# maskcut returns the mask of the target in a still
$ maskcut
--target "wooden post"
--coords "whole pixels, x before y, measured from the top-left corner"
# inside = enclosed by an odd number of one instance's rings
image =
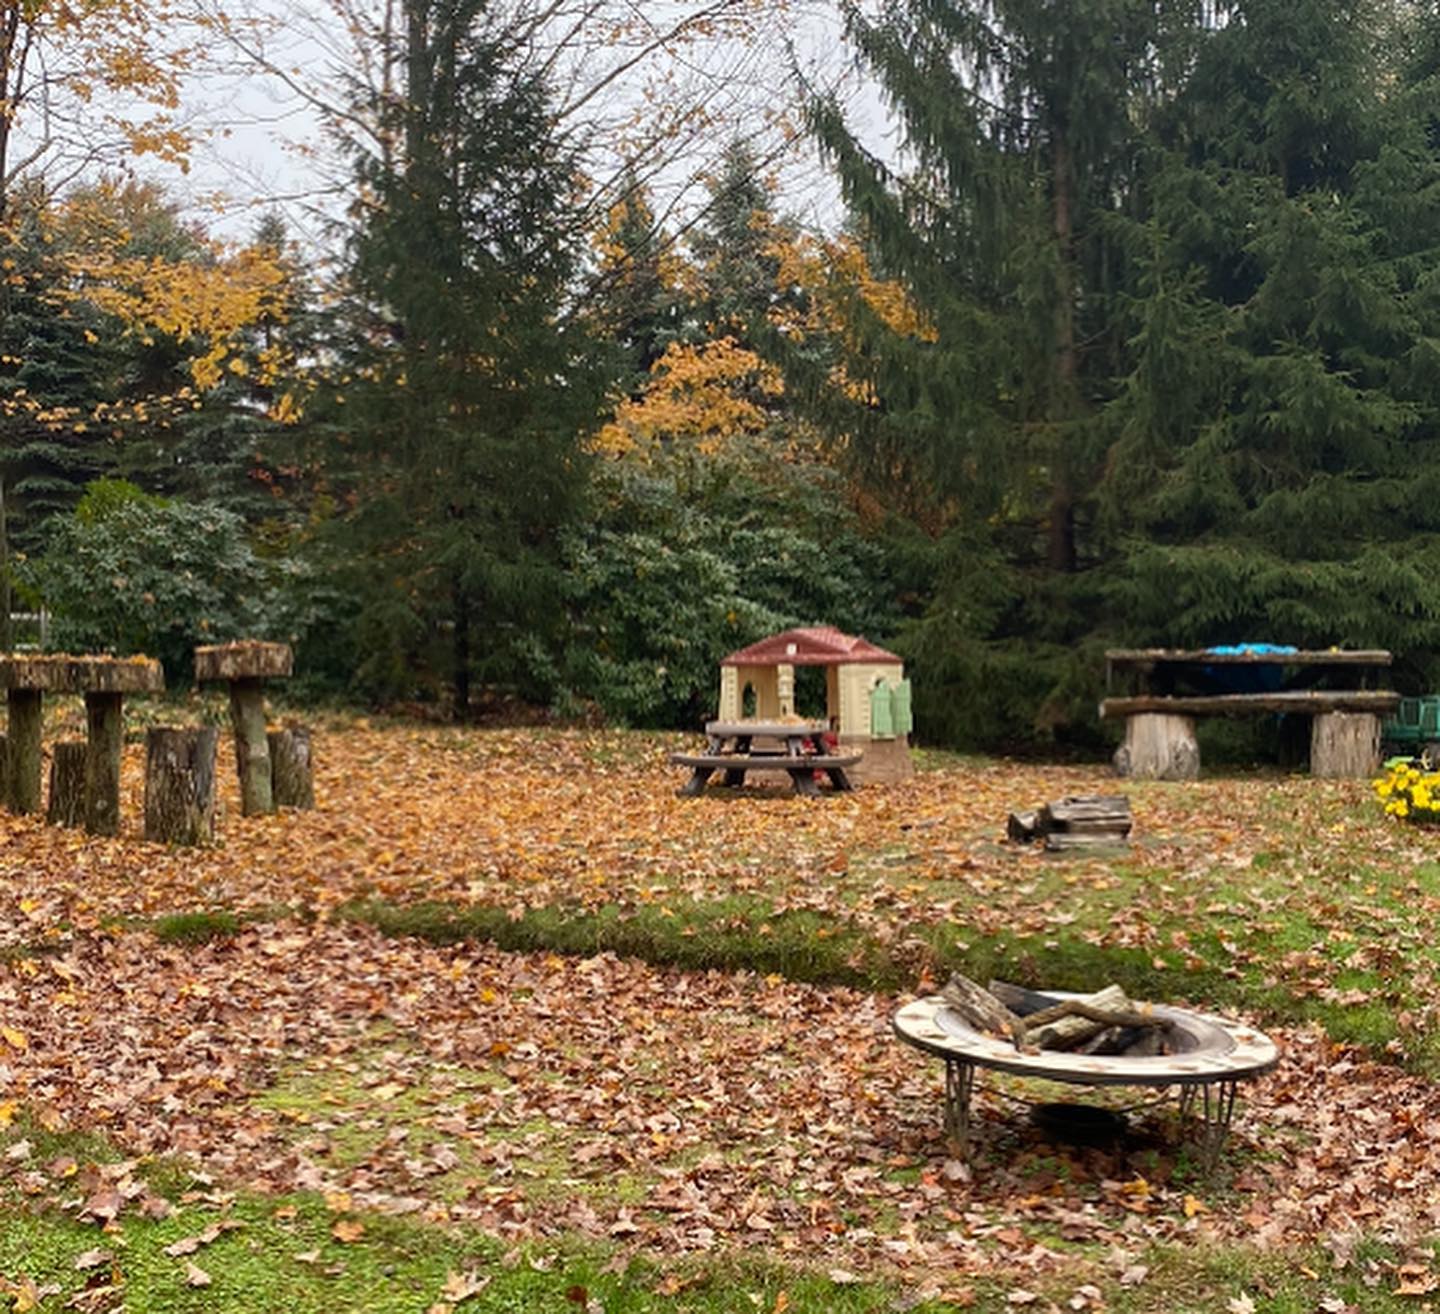
[[[268,814],[275,811],[272,784],[270,756],[267,738],[262,681],[257,678],[243,678],[230,681],[230,700],[236,759],[242,793],[242,815],[249,816]]]
[[[1200,755],[1194,732],[1194,720],[1191,716],[1163,713],[1138,713],[1127,716],[1125,741],[1113,756],[1117,774],[1137,779],[1184,780],[1196,779],[1199,775]]]
[[[10,688],[7,692],[8,722],[8,757],[5,781],[6,804],[14,813],[27,814],[39,811],[41,803],[41,754],[43,694],[37,689]]]
[[[85,828],[91,834],[111,836],[119,834],[120,800],[120,775],[123,739],[122,694],[108,691],[88,691],[84,696],[87,718],[87,748],[85,764]]]
[[[179,728],[156,727],[146,731],[145,838],[178,845],[198,845],[213,842],[215,831],[215,790],[218,731],[215,727]]]
[[[80,825],[85,816],[86,743],[82,740],[65,740],[53,745],[49,784],[49,795],[46,818],[48,824],[69,827]]]
[[[269,732],[268,738],[274,803],[276,807],[285,806],[307,809],[314,808],[314,798],[311,730],[305,725],[288,725],[282,729]]]
[[[1380,759],[1380,718],[1370,713],[1329,712],[1315,715],[1312,722],[1310,766],[1312,776],[1339,779],[1369,777],[1378,770]]]

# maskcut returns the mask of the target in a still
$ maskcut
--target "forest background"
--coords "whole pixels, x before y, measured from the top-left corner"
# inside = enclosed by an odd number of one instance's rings
[[[1428,3],[1320,0],[897,0],[842,9],[850,80],[883,104],[881,148],[857,128],[839,89],[783,49],[796,12],[769,0],[647,7],[419,0],[375,7],[335,0],[305,15],[322,56],[298,65],[275,19],[205,4],[24,0],[0,13],[0,490],[0,616],[46,609],[54,648],[156,654],[181,681],[194,644],[245,636],[292,641],[304,690],[465,718],[530,711],[693,729],[712,711],[720,656],[788,624],[832,623],[900,651],[918,687],[917,728],[925,742],[981,748],[1099,744],[1095,705],[1106,646],[1270,642],[1390,648],[1402,691],[1440,690],[1440,17]],[[248,73],[282,82],[322,124],[323,226],[299,241],[279,195],[247,239],[221,241],[153,166],[188,167],[205,126],[182,113],[187,83]],[[816,229],[793,218],[785,161],[817,147],[843,198],[843,221]]]

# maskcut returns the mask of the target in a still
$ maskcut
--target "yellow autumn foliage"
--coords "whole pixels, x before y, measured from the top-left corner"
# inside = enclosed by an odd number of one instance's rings
[[[671,344],[654,365],[642,395],[620,401],[612,421],[604,426],[594,441],[595,450],[612,455],[624,454],[662,437],[693,441],[700,452],[713,453],[730,436],[761,431],[773,418],[769,405],[783,396],[783,379],[776,367],[729,336],[698,344]]]

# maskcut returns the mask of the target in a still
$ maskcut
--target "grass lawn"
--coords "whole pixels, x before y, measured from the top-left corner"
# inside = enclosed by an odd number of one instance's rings
[[[1440,1043],[1434,998],[1440,930],[1440,835],[1386,818],[1365,784],[1272,774],[1125,786],[1137,823],[1131,848],[1056,858],[1003,842],[1005,814],[1065,794],[1115,791],[1106,771],[929,755],[913,782],[811,801],[764,788],[680,801],[667,737],[609,732],[484,732],[338,721],[317,727],[317,810],[244,820],[231,782],[215,848],[172,851],[139,839],[140,748],[127,750],[123,836],[111,841],[0,816],[0,1289],[17,1309],[837,1309],[947,1308],[1274,1311],[1425,1309],[1439,1294]],[[1120,982],[1133,995],[1245,1015],[1282,1043],[1282,1067],[1245,1091],[1225,1161],[1207,1176],[1171,1106],[1133,1110],[1124,1139],[1097,1147],[1064,1143],[1036,1127],[1024,1106],[1076,1093],[997,1078],[978,1096],[974,1162],[951,1160],[939,1127],[940,1065],[894,1043],[887,1022],[897,1004],[957,969],[1064,989]]]

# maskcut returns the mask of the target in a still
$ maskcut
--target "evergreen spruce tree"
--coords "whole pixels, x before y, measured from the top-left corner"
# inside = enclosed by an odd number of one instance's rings
[[[352,242],[353,340],[362,343],[336,388],[337,477],[348,470],[349,550],[358,553],[365,573],[361,650],[370,687],[392,693],[415,685],[417,662],[449,678],[458,715],[465,716],[476,681],[523,682],[536,647],[558,618],[557,530],[576,516],[586,473],[579,439],[597,415],[600,388],[590,343],[563,315],[578,257],[573,163],[551,123],[545,87],[490,35],[485,0],[404,0],[403,93],[387,104],[363,107],[377,117],[386,150],[361,154],[356,167],[364,209]],[[433,651],[443,636],[448,654]]]
[[[1433,14],[1325,0],[1198,3],[1085,0],[1059,7],[1036,0],[896,0],[872,20],[852,11],[851,32],[884,89],[904,138],[903,170],[868,155],[832,104],[816,105],[813,121],[877,266],[902,277],[934,326],[933,340],[895,335],[857,306],[845,341],[789,356],[793,396],[809,398],[868,486],[928,535],[929,608],[906,639],[920,678],[951,687],[956,718],[939,732],[994,740],[1090,719],[1100,648],[1113,641],[1203,644],[1247,639],[1391,646],[1408,655],[1429,654],[1440,635],[1429,486],[1437,465],[1434,373],[1436,242]],[[839,364],[849,388],[830,387]]]

